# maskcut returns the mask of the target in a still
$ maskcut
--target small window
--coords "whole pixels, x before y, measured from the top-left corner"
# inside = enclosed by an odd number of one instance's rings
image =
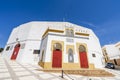
[[[21,44],[21,49],[24,49],[25,47],[25,43]]]
[[[68,51],[68,62],[73,63],[74,61],[73,50],[70,48]]]
[[[34,50],[33,54],[40,54],[40,50]]]
[[[92,54],[92,57],[96,57],[96,55],[94,54]]]
[[[7,52],[10,48],[10,46],[7,46],[6,50]]]
[[[74,61],[74,57],[72,53],[69,53],[68,56],[68,62],[73,63]]]

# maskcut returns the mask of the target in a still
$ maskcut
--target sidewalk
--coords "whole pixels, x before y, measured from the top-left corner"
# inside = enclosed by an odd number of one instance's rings
[[[66,76],[64,76],[64,79],[62,79],[60,76],[62,75],[59,73],[49,73],[41,71],[36,71],[41,68],[41,67],[37,65],[23,64],[18,63],[14,61],[7,60],[2,58],[0,54],[0,80],[71,80],[71,79]],[[113,77],[89,77],[78,75],[68,75],[75,80],[120,80],[120,69],[118,72],[117,70],[105,69],[110,72],[111,72],[117,76]]]

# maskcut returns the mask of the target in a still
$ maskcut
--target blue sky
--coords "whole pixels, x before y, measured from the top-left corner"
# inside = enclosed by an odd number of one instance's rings
[[[71,22],[76,24],[84,26],[93,30],[99,38],[102,46],[106,44],[115,43],[119,41],[120,41],[120,0],[1,0],[0,3],[0,47],[4,47],[13,28],[21,24],[31,21],[63,21],[63,18],[65,18],[65,21]]]

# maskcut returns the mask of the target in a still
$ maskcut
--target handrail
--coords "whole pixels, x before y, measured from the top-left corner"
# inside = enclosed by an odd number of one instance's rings
[[[63,77],[63,73],[69,78],[72,80],[75,80],[73,79],[66,73],[62,70],[62,74],[61,78],[65,78]]]

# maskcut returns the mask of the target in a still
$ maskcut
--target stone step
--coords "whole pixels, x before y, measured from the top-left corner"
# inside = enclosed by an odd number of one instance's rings
[[[64,73],[69,74],[81,75],[85,76],[89,76],[102,77],[113,77],[114,75],[113,74],[101,69],[97,69],[99,70],[64,70],[63,69]],[[42,71],[49,72],[57,72],[61,73],[63,71],[59,70],[44,70]]]

